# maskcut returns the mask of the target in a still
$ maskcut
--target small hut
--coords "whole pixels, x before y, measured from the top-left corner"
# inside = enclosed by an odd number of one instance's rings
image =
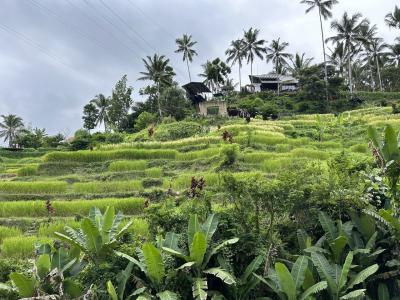
[[[228,116],[227,107],[227,102],[216,99],[208,87],[204,83],[200,82],[191,82],[182,86],[185,90],[187,94],[187,98],[191,100],[193,105],[195,105],[198,113],[203,116]]]

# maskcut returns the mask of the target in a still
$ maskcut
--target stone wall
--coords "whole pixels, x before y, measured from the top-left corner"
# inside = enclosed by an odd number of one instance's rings
[[[220,116],[226,116],[228,115],[227,108],[227,103],[222,101],[203,101],[205,102],[200,102],[198,107],[199,113],[200,115],[205,116],[217,115]]]

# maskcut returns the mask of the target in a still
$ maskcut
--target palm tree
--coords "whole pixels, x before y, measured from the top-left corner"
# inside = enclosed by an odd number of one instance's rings
[[[191,77],[189,65],[189,61],[190,63],[193,61],[193,57],[197,55],[198,55],[196,51],[196,50],[193,49],[193,46],[198,43],[196,41],[192,41],[192,37],[191,35],[183,34],[182,38],[180,38],[176,39],[176,44],[178,45],[178,49],[174,52],[177,53],[183,53],[183,61],[186,61],[188,71],[189,79],[190,83],[191,81]]]
[[[143,76],[137,79],[140,80],[149,80],[153,81],[156,86],[157,90],[157,100],[159,117],[162,118],[162,113],[160,99],[160,94],[162,85],[168,86],[172,84],[173,77],[175,74],[172,67],[169,64],[169,60],[164,55],[160,55],[154,54],[155,55],[152,57],[148,55],[146,59],[142,59],[145,66],[146,70],[145,72],[140,72]]]
[[[366,19],[359,21],[362,16],[359,12],[349,17],[346,11],[340,20],[336,20],[331,23],[331,28],[337,32],[336,35],[327,39],[329,41],[339,42],[343,43],[344,50],[347,52],[348,68],[348,77],[350,93],[351,95],[353,92],[353,87],[351,67],[352,62],[352,58],[359,50],[359,43],[364,40],[360,32],[363,26],[368,22]]]
[[[280,38],[276,39],[278,40],[273,40],[270,45],[270,46],[266,48],[266,58],[267,62],[273,61],[275,72],[279,75],[283,73],[284,67],[288,65],[288,61],[287,60],[292,58],[292,55],[284,51],[289,45],[289,43],[285,42],[280,43]],[[280,92],[279,79],[278,77],[278,79],[278,96]]]
[[[214,93],[217,89],[219,90],[220,89],[220,85],[226,83],[228,74],[230,74],[231,70],[229,66],[218,58],[217,58],[212,61],[207,61],[206,63],[202,65],[203,71],[204,72],[198,75],[204,78],[205,78],[204,82]]]
[[[383,51],[387,48],[387,45],[384,43],[382,38],[376,38],[371,41],[371,42],[368,47],[369,51],[372,55],[372,57],[376,65],[379,82],[380,86],[380,90],[383,91],[382,81],[380,67],[384,53]]]
[[[293,76],[298,76],[301,71],[309,67],[313,59],[314,58],[307,58],[305,57],[305,53],[302,53],[301,55],[298,53],[296,53],[294,59],[292,58],[290,58],[292,65],[288,67]]]
[[[23,119],[15,115],[12,114],[8,115],[1,115],[3,122],[0,123],[0,138],[4,138],[4,142],[8,142],[10,148],[15,146],[14,142],[19,132],[23,129],[24,125],[22,120]]]
[[[392,45],[390,45],[388,46],[389,52],[386,53],[387,58],[390,64],[391,64],[397,67],[400,67],[400,43]]]
[[[362,38],[362,42],[361,40],[360,46],[362,46],[365,52],[361,55],[365,57],[363,61],[365,61],[370,73],[371,83],[371,85],[374,92],[375,90],[375,80],[372,69],[372,65],[374,64],[374,60],[372,56],[372,54],[371,47],[374,42],[374,39],[376,39],[376,34],[377,28],[376,24],[371,27],[369,23],[365,23],[360,29],[360,35]]]
[[[227,59],[227,63],[232,62],[232,66],[237,63],[239,68],[239,89],[241,90],[242,85],[241,84],[241,74],[242,62],[243,58],[245,58],[246,54],[244,48],[244,44],[243,40],[239,39],[238,39],[231,42],[231,48],[227,49],[224,53],[228,56]]]
[[[267,62],[268,62],[272,61],[274,65],[275,71],[277,74],[281,74],[284,67],[288,65],[288,59],[292,59],[292,55],[286,52],[284,52],[285,50],[289,45],[289,43],[285,42],[280,43],[280,38],[276,39],[278,40],[272,40],[271,44],[266,48],[266,58]]]
[[[325,40],[324,33],[322,19],[327,20],[327,19],[332,17],[332,13],[331,10],[333,6],[334,5],[338,3],[338,0],[302,0],[301,3],[304,4],[308,5],[308,7],[306,11],[307,14],[315,8],[316,8],[318,9],[320,24],[322,44],[323,49],[324,65],[325,76],[326,94],[326,99],[328,102],[328,74],[326,60]]]
[[[250,61],[251,67],[251,77],[253,74],[253,62],[256,56],[260,58],[262,61],[263,57],[263,54],[265,51],[264,47],[263,47],[266,42],[264,39],[259,40],[258,37],[260,30],[251,28],[249,30],[245,31],[244,32],[243,43],[243,47],[245,55],[247,59],[247,63],[249,63]]]
[[[96,123],[96,126],[101,125],[103,122],[104,126],[104,129],[107,133],[108,128],[107,125],[108,121],[107,110],[110,104],[110,99],[106,97],[102,94],[99,94],[95,96],[95,98],[90,102],[93,103],[98,110],[98,115]]]
[[[388,13],[385,18],[385,21],[388,26],[391,27],[400,29],[400,8],[396,5],[394,10],[393,13]]]
[[[331,54],[326,56],[329,58],[329,63],[335,67],[338,73],[342,78],[343,76],[348,53],[345,50],[343,43],[339,42],[334,45],[335,46],[333,50],[329,49],[331,53]]]

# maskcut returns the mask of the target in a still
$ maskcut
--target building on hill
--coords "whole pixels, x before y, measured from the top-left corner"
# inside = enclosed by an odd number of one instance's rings
[[[250,92],[275,91],[278,92],[287,92],[296,91],[298,88],[299,81],[295,78],[289,75],[280,75],[276,73],[269,73],[262,75],[249,75],[249,77],[251,84],[246,86],[247,90]]]
[[[228,116],[227,106],[226,102],[217,98],[220,98],[212,94],[211,90],[202,82],[191,82],[182,86],[185,90],[187,94],[188,100],[189,98],[194,106],[195,104],[198,114],[204,116]]]

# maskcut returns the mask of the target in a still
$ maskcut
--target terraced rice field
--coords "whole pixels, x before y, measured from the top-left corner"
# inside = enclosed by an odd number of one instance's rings
[[[128,218],[135,216],[135,223],[131,230],[139,236],[146,236],[148,232],[148,225],[146,221],[146,207],[152,204],[152,193],[157,192],[165,192],[169,189],[182,193],[189,189],[192,176],[203,177],[206,183],[206,189],[218,191],[221,187],[221,174],[219,166],[223,157],[221,150],[230,143],[222,140],[222,133],[227,130],[233,137],[233,142],[240,151],[233,176],[240,178],[246,178],[250,180],[256,176],[271,178],[295,161],[315,161],[323,165],[332,156],[345,151],[359,159],[371,160],[366,133],[367,125],[373,125],[379,127],[389,124],[400,128],[400,116],[392,114],[390,108],[371,108],[342,113],[339,117],[332,115],[310,115],[286,117],[277,121],[266,121],[255,119],[248,124],[243,119],[230,119],[225,121],[221,127],[210,127],[203,135],[170,141],[159,141],[148,138],[143,140],[144,132],[127,136],[124,143],[113,145],[100,145],[97,149],[73,152],[44,150],[10,153],[0,152],[0,257],[25,257],[33,254],[33,242],[48,240],[54,230],[62,231],[64,225],[76,226],[78,219],[87,213],[92,205],[102,209],[111,204]]]

